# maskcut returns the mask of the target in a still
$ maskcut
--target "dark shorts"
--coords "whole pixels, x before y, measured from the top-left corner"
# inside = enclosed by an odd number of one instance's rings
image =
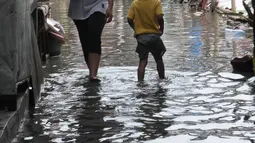
[[[84,20],[74,20],[74,22],[77,28],[84,55],[86,62],[88,61],[88,53],[92,53],[101,54],[101,37],[104,26],[106,22],[105,19],[105,14],[104,14],[100,12],[96,12],[93,14],[88,18]]]
[[[152,34],[145,34],[137,36],[137,40],[138,44],[136,50],[136,51],[139,55],[139,58],[142,59],[147,59],[150,52],[152,54],[155,60],[162,60],[162,58],[164,54],[166,51],[165,45],[160,37],[160,35]]]

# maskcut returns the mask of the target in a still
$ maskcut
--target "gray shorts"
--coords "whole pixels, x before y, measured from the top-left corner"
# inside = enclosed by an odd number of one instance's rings
[[[135,38],[137,38],[137,42],[138,44],[136,50],[136,51],[139,55],[139,58],[142,59],[146,59],[148,58],[148,54],[151,53],[153,56],[155,60],[161,60],[163,56],[166,51],[165,45],[160,37],[160,35],[156,34],[141,34],[143,35],[139,35]]]

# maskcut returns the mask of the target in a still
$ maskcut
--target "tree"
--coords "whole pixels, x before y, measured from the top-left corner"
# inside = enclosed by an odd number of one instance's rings
[[[252,12],[250,6],[244,1],[246,0],[243,0],[243,5],[248,14],[249,21],[248,19],[248,21],[249,25],[253,27],[253,23],[254,19],[253,21],[254,17],[254,12]],[[252,6],[254,10],[254,0],[252,0]]]

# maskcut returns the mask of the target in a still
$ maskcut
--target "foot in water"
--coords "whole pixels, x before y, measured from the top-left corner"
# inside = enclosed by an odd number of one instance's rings
[[[100,82],[101,80],[96,77],[90,77],[90,81],[93,82]]]

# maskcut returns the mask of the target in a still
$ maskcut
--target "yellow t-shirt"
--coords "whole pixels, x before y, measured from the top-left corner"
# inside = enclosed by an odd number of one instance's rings
[[[134,22],[135,35],[144,34],[157,34],[161,33],[160,31],[160,27],[157,20],[157,15],[163,15],[161,0],[134,0],[132,3],[130,8],[128,12],[128,18],[133,20]]]

